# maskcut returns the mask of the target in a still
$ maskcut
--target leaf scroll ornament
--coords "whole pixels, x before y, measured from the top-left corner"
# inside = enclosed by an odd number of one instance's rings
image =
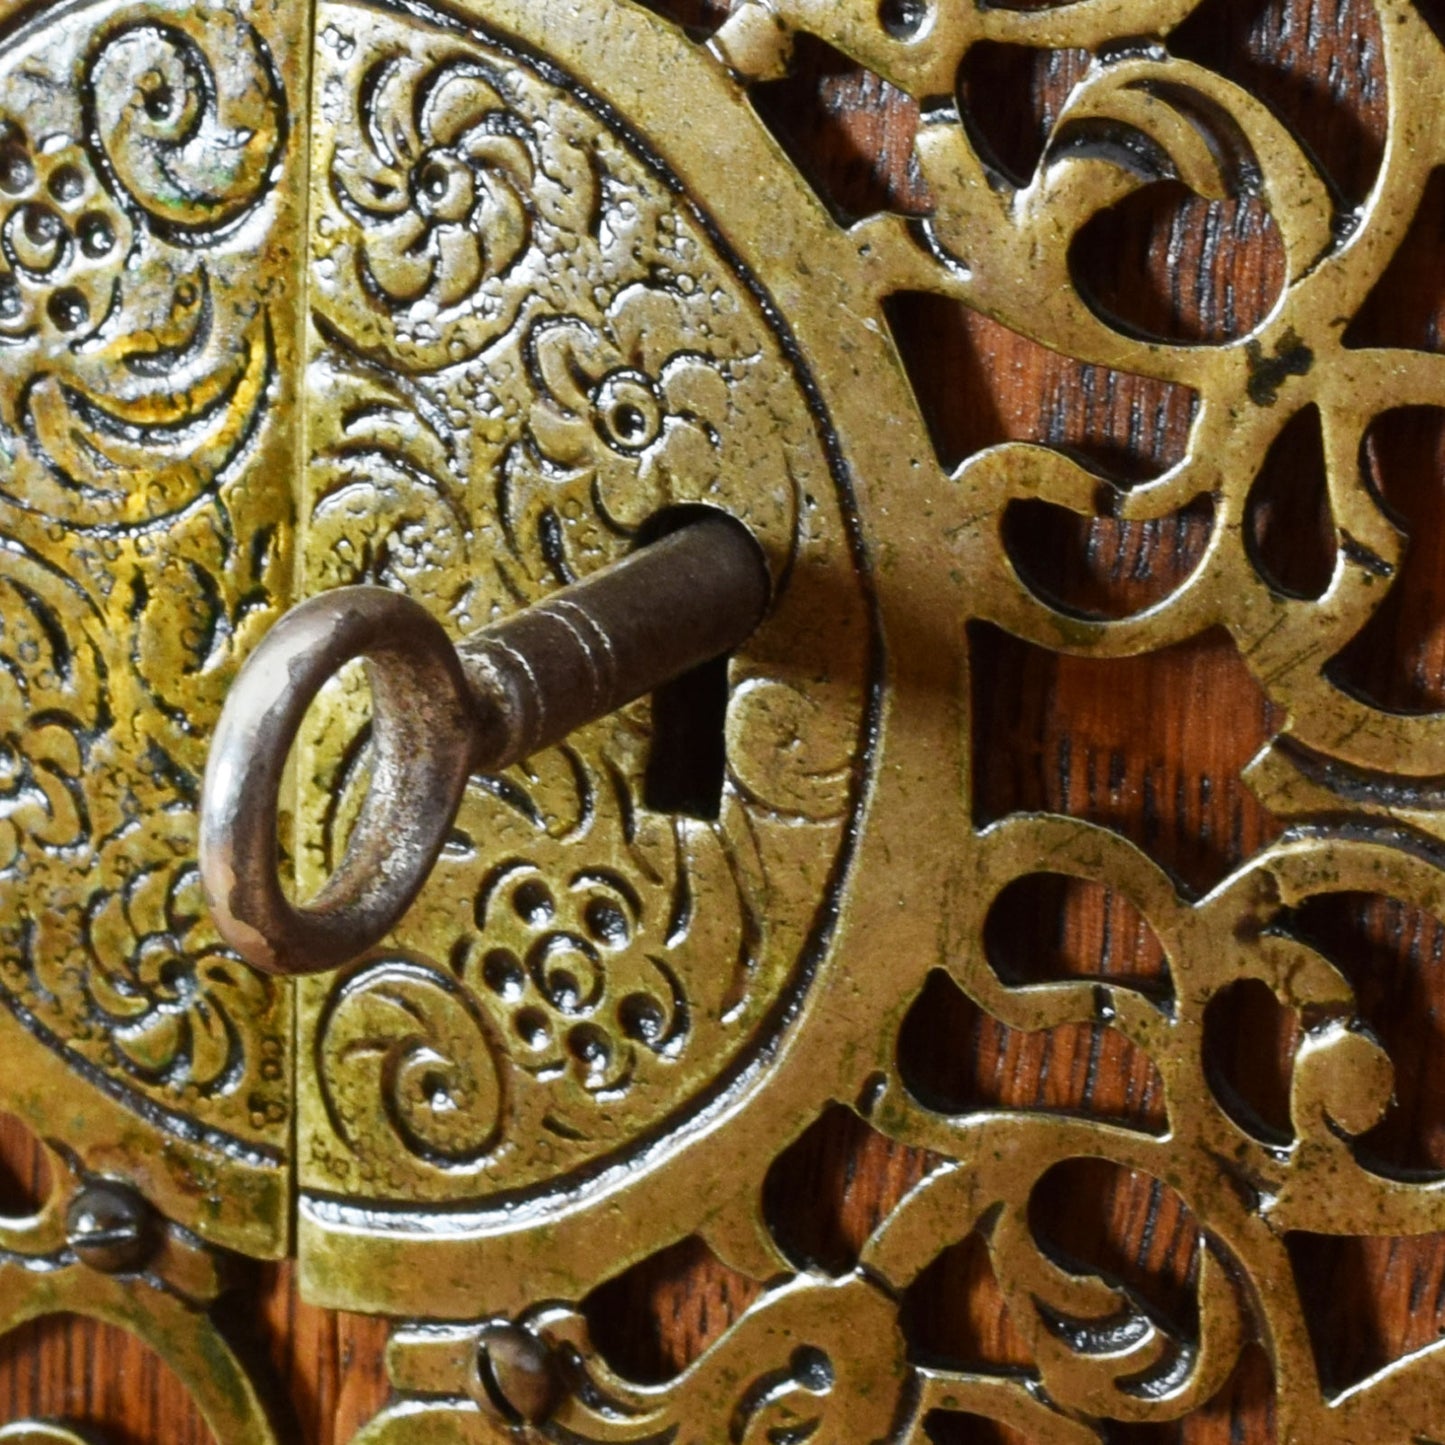
[[[195,244],[244,215],[263,194],[286,136],[282,85],[268,50],[254,29],[233,12],[168,13],[164,22],[151,19],[125,21],[102,38],[90,70],[91,133],[98,137],[106,168],[128,201],[145,211],[156,234],[176,244]]]
[[[334,1127],[343,1139],[365,1138],[380,1158],[388,1141],[403,1156],[418,1156],[441,1169],[475,1164],[492,1150],[499,1136],[503,1110],[503,1083],[490,1033],[481,1011],[456,982],[426,961],[388,957],[359,970],[335,993],[321,1028],[317,1072]]]
[[[90,843],[91,821],[85,783],[88,740],[106,708],[98,682],[96,653],[81,627],[74,637],[60,620],[74,610],[78,589],[34,558],[0,541],[0,877],[26,872],[28,852],[68,855]]]

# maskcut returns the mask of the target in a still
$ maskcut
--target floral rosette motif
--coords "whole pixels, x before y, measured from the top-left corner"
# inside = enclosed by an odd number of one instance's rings
[[[527,434],[536,468],[513,459],[505,521],[513,537],[532,539],[543,516],[564,510],[566,498],[576,498],[612,532],[630,536],[665,507],[721,499],[723,483],[723,429],[733,407],[724,362],[678,344],[690,332],[681,300],[671,291],[639,284],[626,288],[611,305],[599,327],[573,316],[546,319],[535,325],[524,350],[537,399],[528,417]]]
[[[95,896],[85,921],[85,939],[91,954],[86,989],[127,1071],[178,1090],[191,1086],[205,1093],[230,1090],[257,1061],[246,1059],[243,1032],[247,1021],[263,1015],[273,986],[215,943],[207,922],[196,867],[187,865],[173,872],[157,868],[136,875],[120,890]]]
[[[382,346],[407,368],[429,371],[471,359],[508,330],[526,299],[547,289],[551,272],[595,209],[597,186],[590,157],[562,127],[540,125],[518,90],[526,81],[449,47],[436,54],[358,54],[347,83],[347,120],[338,125],[318,163],[314,201],[319,213],[316,296],[321,315],[361,344]],[[331,28],[321,42],[350,55],[355,43]],[[333,91],[327,105],[342,107],[341,91]]]
[[[661,1057],[676,1058],[687,1045],[690,1019],[683,983],[660,952],[657,921],[647,915],[668,905],[659,887],[646,900],[624,875],[608,870],[582,869],[562,888],[554,887],[540,869],[520,861],[489,878],[476,903],[481,935],[487,945],[478,963],[478,994],[493,996],[510,1014],[512,1031],[522,1043],[521,1067],[538,1076],[569,1069],[584,1092],[595,1095],[628,1087],[636,1066],[637,1047]]]
[[[536,170],[521,119],[507,109],[480,65],[458,59],[418,77],[416,64],[394,57],[376,63],[362,85],[372,97],[364,145],[351,153],[355,164],[338,164],[333,173],[338,201],[366,230],[360,250],[361,279],[367,291],[389,307],[410,307],[425,302],[445,312],[472,300],[483,282],[504,275],[517,261],[531,238],[530,194]]]

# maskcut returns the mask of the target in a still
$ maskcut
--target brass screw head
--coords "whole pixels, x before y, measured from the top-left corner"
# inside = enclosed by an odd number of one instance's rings
[[[537,1425],[547,1421],[560,1402],[561,1384],[554,1359],[547,1345],[534,1334],[514,1324],[498,1324],[487,1330],[480,1343],[480,1369],[489,1397],[500,1412],[513,1424]]]
[[[69,1206],[66,1223],[68,1243],[79,1259],[96,1270],[112,1275],[139,1270],[150,1253],[153,1237],[151,1210],[143,1198],[127,1185],[111,1181],[99,1181],[87,1185],[79,1191]]]

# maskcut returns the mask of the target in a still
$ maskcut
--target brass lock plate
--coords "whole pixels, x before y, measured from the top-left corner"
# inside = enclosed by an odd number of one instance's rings
[[[1110,0],[1024,11],[920,0],[741,0],[712,33],[689,35],[637,4],[492,0],[438,9],[328,2],[311,14],[85,6],[58,44],[44,17],[16,16],[5,36],[0,296],[3,739],[0,826],[6,1100],[50,1142],[75,1203],[3,1235],[6,1321],[78,1307],[141,1331],[175,1357],[222,1442],[269,1438],[260,1405],[207,1315],[222,1280],[202,1243],[276,1255],[294,1217],[303,1288],[315,1302],[399,1317],[388,1359],[396,1395],[361,1437],[370,1445],[429,1440],[918,1440],[960,1414],[1068,1445],[1172,1424],[1219,1395],[1247,1348],[1269,1355],[1279,1439],[1434,1439],[1445,1351],[1423,1347],[1342,1391],[1323,1380],[1290,1241],[1421,1236],[1441,1226],[1440,1178],[1388,1167],[1371,1149],[1399,1078],[1348,974],[1299,921],[1317,902],[1373,894],[1439,917],[1441,715],[1395,712],[1340,686],[1332,663],[1396,585],[1405,543],[1359,467],[1365,434],[1382,413],[1445,403],[1439,350],[1362,342],[1354,330],[1444,158],[1445,43],[1414,0],[1375,4],[1390,140],[1376,183],[1352,210],[1268,104],[1170,47],[1194,0]],[[686,707],[642,702],[501,776],[475,779],[435,878],[383,949],[333,978],[265,985],[217,950],[193,899],[193,785],[226,680],[289,595],[371,581],[417,596],[456,636],[619,558],[660,511],[702,504],[735,512],[768,548],[779,602],[769,622]],[[1289,831],[1210,890],[1192,893],[1119,833],[1072,816],[979,814],[969,627],[981,623],[1054,654],[1123,659],[1221,627],[1282,723],[1247,780]],[[1086,366],[1175,388],[1193,407],[1185,456],[1130,486],[1056,445],[1005,443],[957,460],[932,438],[891,325],[902,295],[963,306]],[[1161,180],[1266,207],[1281,245],[1279,293],[1249,326],[1189,344],[1124,323],[1078,277],[1074,242],[1094,219]],[[927,214],[839,221],[757,117],[756,88],[786,75],[812,36],[921,106],[914,153]],[[1163,1108],[1152,1122],[970,1104],[917,1062],[966,1007],[1015,1037],[1075,1027],[1148,1059]],[[1181,1201],[1201,1228],[1185,1309],[1163,1312],[1126,1281],[1046,1248],[1030,1214],[1041,1181],[1082,1158],[1128,1171]],[[629,1381],[596,1350],[581,1305],[599,1286],[690,1236],[752,1284],[752,1303],[698,1361],[665,1385]],[[917,1161],[918,1179],[839,1268],[800,1256],[763,1207],[768,1170],[818,1120],[841,1109]],[[1169,594],[1115,617],[1069,603],[1017,555],[1018,517],[1132,523],[1207,513],[1198,563]],[[1005,893],[1043,878],[1095,884],[1126,900],[1161,961],[1155,978],[1011,975],[989,948],[989,921]],[[1011,178],[982,152],[957,76],[981,44],[1088,52],[1031,176]],[[324,695],[298,751],[294,846],[299,893],[333,868],[366,785],[366,686],[358,673]],[[927,1359],[903,1321],[911,1291],[967,1238],[981,1243],[1029,1362],[1010,1373]],[[1271,574],[1253,529],[1256,481],[1291,419],[1312,408],[1322,435],[1331,562],[1313,596]],[[1250,979],[1297,1025],[1280,1128],[1261,1129],[1204,1067],[1211,1008]],[[124,1213],[93,1193],[108,1172],[129,1176],[156,1208],[145,1272],[128,1271]]]
[[[77,1153],[90,1169],[130,1176],[164,1212],[215,1243],[257,1254],[283,1253],[289,1233],[292,1031],[290,990],[259,978],[220,948],[201,901],[195,856],[197,778],[235,664],[291,601],[300,381],[306,101],[303,10],[292,4],[246,6],[87,4],[64,19],[9,8],[0,71],[0,763],[0,987],[6,1108]]]
[[[685,506],[717,506],[744,520],[769,553],[776,592],[771,618],[718,677],[721,706],[655,722],[645,701],[499,777],[476,779],[430,885],[387,947],[359,966],[302,988],[300,1175],[311,1233],[389,1208],[404,1232],[417,1206],[444,1205],[479,1218],[546,1218],[589,1176],[630,1168],[636,1151],[724,1107],[779,1047],[828,950],[866,763],[873,642],[849,486],[831,422],[772,297],[662,158],[576,80],[535,59],[536,33],[512,41],[369,6],[325,5],[318,13],[311,351],[308,372],[310,458],[304,548],[307,591],[363,581],[403,588],[453,629],[469,632],[623,556],[652,518]],[[320,704],[302,767],[302,888],[332,872],[364,788],[365,675]],[[661,27],[623,23],[637,38],[568,57],[602,84],[636,45],[677,46]],[[684,798],[663,774],[714,767]]]

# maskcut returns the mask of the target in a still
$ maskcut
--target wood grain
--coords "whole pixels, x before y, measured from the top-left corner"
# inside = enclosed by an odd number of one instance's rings
[[[1109,663],[1060,658],[978,626],[972,629],[979,822],[1018,808],[1047,808],[1102,822],[1131,838],[1199,893],[1279,832],[1239,780],[1239,769],[1280,722],[1219,633],[1150,656]],[[941,457],[951,465],[995,440],[1030,439],[1070,447],[1127,484],[1159,473],[1182,453],[1194,402],[1185,391],[1064,359],[965,309],[900,295],[889,313]],[[1377,24],[1365,0],[1207,0],[1173,40],[1174,50],[1222,72],[1269,101],[1307,142],[1348,202],[1364,197],[1383,155],[1384,99]],[[1206,343],[1239,334],[1267,309],[1282,280],[1279,240],[1258,205],[1206,201],[1161,185],[1093,224],[1081,252],[1080,279],[1102,309],[1151,334]],[[1157,1127],[1160,1108],[1148,1061],[1089,1026],[1016,1037],[936,979],[906,1028],[902,1050],[911,1085],[948,1099],[1082,1109]],[[1339,677],[1381,704],[1415,712],[1445,706],[1445,426],[1437,412],[1383,418],[1367,449],[1379,491],[1412,538],[1402,583],[1361,641],[1338,660]],[[1323,947],[1370,984],[1365,1005],[1412,1081],[1371,1142],[1391,1163],[1445,1168],[1442,926],[1368,898],[1308,920]],[[804,45],[798,75],[759,89],[758,108],[839,216],[927,208],[929,197],[910,164],[916,105],[820,45]],[[272,1380],[288,1436],[316,1445],[344,1443],[385,1400],[384,1322],[324,1314],[298,1301],[290,1268],[257,1269],[223,1313],[234,1338]],[[81,1320],[53,1320],[0,1343],[0,1420],[40,1412],[102,1425],[115,1445],[210,1439],[176,1382],[132,1340]],[[1445,1241],[1295,1242],[1325,1379],[1345,1383],[1445,1331]],[[801,1261],[843,1270],[873,1226],[928,1165],[840,1108],[827,1113],[775,1167],[767,1199],[781,1239]],[[1069,604],[1106,616],[1135,610],[1174,587],[1198,561],[1212,518],[1207,499],[1176,517],[1148,523],[1080,520],[1024,507],[1008,521],[1019,564]],[[1102,1168],[1087,1178],[1059,1177],[1040,1200],[1038,1228],[1064,1250],[1130,1280],[1167,1310],[1183,1309],[1200,1242],[1185,1208],[1158,1183]],[[698,1355],[758,1293],[699,1246],[686,1243],[602,1289],[587,1303],[605,1352],[641,1379],[666,1379]],[[989,949],[1005,970],[1158,979],[1165,964],[1147,926],[1108,890],[1074,887],[1004,900],[990,922]],[[959,80],[970,123],[1001,169],[1022,180],[1036,165],[1050,124],[1087,56],[979,46]],[[965,1363],[1027,1364],[977,1239],[943,1255],[904,1302],[914,1348]],[[1359,342],[1441,346],[1445,181],[1436,180],[1411,241],[1355,325]],[[1246,992],[1219,1007],[1215,1068],[1263,1122],[1280,1124],[1288,1024]],[[1179,1427],[1119,1429],[1111,1440],[1256,1445],[1275,1439],[1269,1361],[1252,1347],[1221,1396]],[[1273,487],[1261,478],[1254,542],[1283,585],[1307,595],[1318,582],[1318,515],[1306,487]],[[0,1123],[0,1209],[23,1213],[42,1160],[19,1126]],[[938,1416],[928,1426],[938,1444],[1019,1438],[979,1420]],[[718,0],[656,0],[653,7],[691,26],[714,26],[727,7]],[[1314,467],[1307,416],[1287,451],[1294,477]]]

